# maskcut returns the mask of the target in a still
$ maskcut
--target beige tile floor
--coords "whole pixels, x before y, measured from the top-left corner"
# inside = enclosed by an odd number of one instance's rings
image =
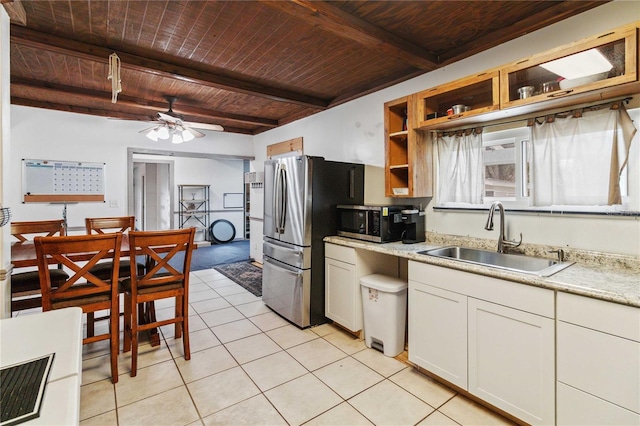
[[[191,361],[183,360],[182,342],[173,338],[173,327],[162,327],[160,347],[151,347],[146,341],[140,348],[137,378],[130,378],[130,356],[122,353],[119,358],[119,382],[114,386],[110,380],[108,348],[105,341],[84,347],[80,413],[81,425],[413,425],[503,425],[512,423],[451,390],[429,379],[410,366],[366,347],[364,342],[329,324],[301,330],[270,311],[261,300],[214,270],[192,272],[190,293]],[[157,304],[157,317],[172,313],[172,304]]]

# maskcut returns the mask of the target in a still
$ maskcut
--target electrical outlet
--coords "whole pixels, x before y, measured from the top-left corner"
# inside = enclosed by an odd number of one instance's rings
[[[111,199],[113,200],[110,200],[110,208],[119,208],[119,200],[115,199]]]

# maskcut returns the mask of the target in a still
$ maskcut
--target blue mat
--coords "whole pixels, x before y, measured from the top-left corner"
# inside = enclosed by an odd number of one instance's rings
[[[222,244],[213,244],[210,246],[200,246],[192,252],[191,271],[195,271],[214,268],[214,266],[245,261],[249,260],[250,240],[240,240]],[[175,258],[169,262],[173,265],[183,261],[181,254],[177,254]]]

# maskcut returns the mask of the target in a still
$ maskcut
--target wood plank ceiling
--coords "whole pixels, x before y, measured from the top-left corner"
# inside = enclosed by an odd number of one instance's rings
[[[256,134],[313,114],[451,63],[605,3],[606,1],[356,1],[179,1],[1,0],[12,18],[10,33],[11,103],[15,104],[132,120],[153,121],[158,111],[167,111],[166,95],[178,97],[173,109],[188,121],[223,125],[227,132]],[[111,81],[107,80],[109,54],[116,52],[121,60],[122,91],[116,104],[111,102]]]

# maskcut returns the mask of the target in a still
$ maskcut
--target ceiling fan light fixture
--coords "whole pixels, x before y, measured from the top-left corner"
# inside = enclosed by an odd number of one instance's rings
[[[194,135],[186,129],[185,128],[182,132],[182,139],[185,141],[189,141],[194,139]]]
[[[149,130],[145,136],[153,141],[157,141],[158,139],[158,131],[156,128],[152,128],[154,129]]]
[[[171,143],[178,144],[185,142],[184,141],[182,137],[179,133],[174,133],[172,137]]]
[[[168,139],[170,135],[169,132],[169,131],[166,125],[163,125],[159,127],[157,131],[157,138],[160,139]]]
[[[173,103],[176,101],[176,97],[168,96],[164,98],[169,102],[169,110],[165,113],[158,111],[156,123],[160,123],[155,127],[140,131],[140,133],[144,133],[148,138],[154,141],[163,140],[161,141],[170,140],[173,144],[178,144],[198,138],[202,138],[206,135],[195,128],[199,128],[216,131],[224,131],[223,126],[204,123],[197,123],[185,122],[180,114],[175,113],[172,108]]]

